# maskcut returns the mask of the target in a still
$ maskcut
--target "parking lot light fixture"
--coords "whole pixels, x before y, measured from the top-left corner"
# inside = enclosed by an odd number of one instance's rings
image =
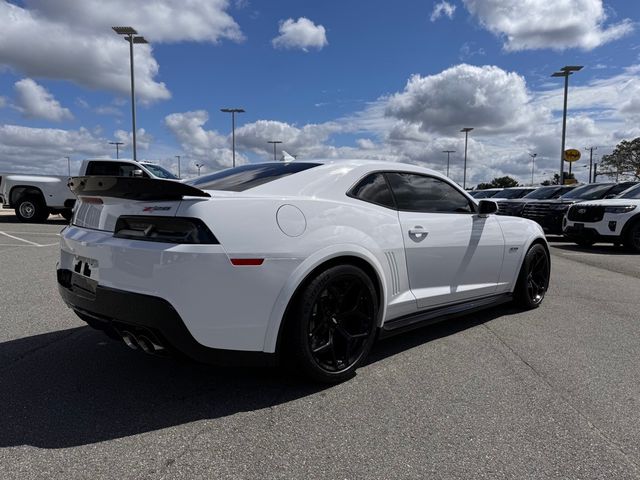
[[[446,150],[441,152],[446,153],[447,153],[447,167],[446,174],[448,178],[449,176],[450,158],[450,153],[455,153],[455,151],[453,150]]]
[[[273,140],[275,141],[268,141],[267,143],[273,144],[273,160],[276,161],[277,161],[276,154],[276,148],[277,144],[280,144],[284,142],[277,140]]]
[[[125,143],[121,142],[109,142],[109,144],[114,145],[115,145],[116,149],[116,159],[119,159],[119,147]]]
[[[562,133],[561,145],[560,164],[560,170],[559,175],[560,185],[564,185],[564,153],[565,149],[566,127],[567,106],[568,84],[569,76],[583,68],[583,66],[571,65],[562,67],[559,71],[554,72],[551,76],[554,77],[564,77],[564,97],[563,110]]]
[[[529,155],[532,159],[532,163],[531,180],[531,184],[533,187],[534,183],[534,176],[535,160],[536,156],[537,158],[537,153],[530,153]]]
[[[195,163],[196,168],[197,166],[198,172],[198,176],[200,176],[200,174],[201,168],[206,164],[202,163]]]
[[[474,129],[473,127],[465,127],[460,130],[460,131],[465,133],[465,149],[464,153],[463,184],[463,189],[466,189],[466,181],[467,159],[467,153],[468,137],[468,133]]]
[[[125,40],[129,42],[130,50],[130,68],[131,90],[132,125],[132,142],[133,160],[137,161],[136,124],[135,93],[134,62],[133,49],[133,44],[147,44],[148,42],[143,36],[137,36],[137,32],[133,27],[125,26],[115,26],[111,28],[119,35],[124,35]]]
[[[232,119],[232,154],[233,162],[232,166],[234,167],[236,166],[235,161],[235,113],[245,113],[245,110],[241,108],[221,108],[221,112],[227,113],[231,113]]]

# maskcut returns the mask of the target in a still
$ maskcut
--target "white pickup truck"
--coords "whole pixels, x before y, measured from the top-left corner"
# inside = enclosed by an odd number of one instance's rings
[[[75,198],[67,185],[69,176],[55,176],[12,174],[0,174],[0,204],[5,208],[13,208],[19,220],[25,222],[41,222],[47,219],[50,214],[60,214],[68,221],[71,217],[72,209],[75,203]],[[170,179],[177,180],[177,177],[159,165],[147,162],[135,162],[131,160],[90,159],[83,161],[80,169],[79,176],[136,176],[150,178]]]

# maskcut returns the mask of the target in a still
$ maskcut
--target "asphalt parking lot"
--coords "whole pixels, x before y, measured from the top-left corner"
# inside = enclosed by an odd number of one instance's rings
[[[640,478],[640,257],[606,245],[585,250],[561,241],[553,241],[552,287],[542,308],[523,313],[504,306],[377,343],[370,361],[351,381],[328,388],[302,384],[273,369],[218,369],[135,353],[87,327],[66,308],[57,294],[55,276],[58,234],[65,223],[61,220],[39,225],[20,224],[11,215],[0,216],[0,479],[150,478],[338,478],[343,479],[434,478],[552,478],[609,479]]]

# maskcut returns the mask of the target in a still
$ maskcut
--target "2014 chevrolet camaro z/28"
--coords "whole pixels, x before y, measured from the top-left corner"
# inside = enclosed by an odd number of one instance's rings
[[[526,219],[494,215],[496,203],[475,200],[447,178],[429,169],[397,163],[346,160],[251,164],[200,177],[185,183],[143,178],[74,177],[69,185],[78,198],[72,222],[63,232],[57,276],[62,299],[88,324],[124,341],[128,346],[150,352],[179,352],[196,360],[214,363],[244,353],[265,361],[275,359],[298,369],[314,379],[329,382],[347,379],[367,356],[376,337],[409,330],[418,326],[512,300],[525,308],[536,308],[542,301],[549,284],[550,258],[543,232],[537,224]]]

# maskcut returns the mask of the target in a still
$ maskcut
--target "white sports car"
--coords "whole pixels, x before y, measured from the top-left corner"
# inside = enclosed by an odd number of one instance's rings
[[[57,276],[62,299],[88,324],[148,353],[179,352],[199,361],[218,362],[242,355],[261,362],[274,361],[291,365],[314,379],[328,382],[346,379],[363,363],[376,337],[409,330],[428,323],[513,300],[525,308],[536,308],[542,301],[549,283],[550,256],[543,232],[535,222],[519,218],[493,215],[497,205],[490,201],[476,201],[447,178],[432,170],[398,163],[347,160],[249,164],[181,183],[146,178],[74,177],[69,184],[78,198],[72,224],[63,231]]]

